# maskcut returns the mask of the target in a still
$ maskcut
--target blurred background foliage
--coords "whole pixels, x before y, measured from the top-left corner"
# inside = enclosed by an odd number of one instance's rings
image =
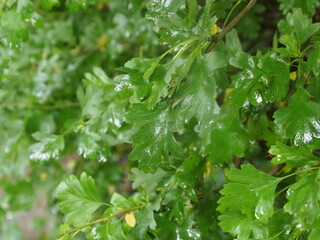
[[[124,109],[118,108],[115,103],[104,112],[102,117],[89,123],[87,121],[98,114],[107,105],[119,98],[113,93],[113,84],[110,78],[117,74],[115,68],[121,66],[129,59],[136,56],[152,57],[161,53],[163,49],[158,46],[152,23],[144,18],[146,1],[135,0],[111,1],[67,1],[43,0],[39,1],[19,0],[0,1],[0,5],[0,129],[0,233],[1,239],[54,239],[61,219],[56,203],[53,199],[53,191],[59,182],[72,173],[86,172],[94,177],[106,199],[115,191],[127,193],[131,190],[127,179],[128,165],[126,158],[128,146],[118,144],[121,133],[115,132],[122,126]],[[46,139],[46,134],[59,135],[67,132],[72,133],[66,136],[62,153],[55,152],[50,157],[40,152],[32,154],[31,145],[40,139]],[[31,135],[36,132],[41,132],[34,139]],[[35,149],[39,150],[44,145],[36,145]],[[84,107],[82,112],[80,105]]]
[[[60,182],[71,174],[79,175],[83,171],[94,177],[98,190],[104,201],[109,201],[112,194],[118,192],[127,196],[133,192],[128,176],[131,168],[136,166],[137,162],[128,162],[127,157],[131,149],[128,143],[133,131],[130,124],[124,121],[128,103],[137,102],[137,96],[132,97],[132,88],[126,84],[122,66],[133,57],[155,58],[173,46],[174,42],[165,42],[165,33],[160,33],[147,14],[147,0],[0,0],[0,180],[0,238],[5,240],[26,239],[54,239],[57,235],[56,231],[63,220],[54,196],[54,190]],[[261,0],[249,14],[238,24],[237,29],[245,52],[253,53],[272,49],[273,37],[282,14],[296,7],[301,8],[304,14],[312,17],[319,6],[318,1],[281,0],[277,1]],[[190,174],[200,179],[207,170],[206,163],[198,154],[196,150],[202,144],[193,130],[197,123],[192,118],[186,125],[180,140],[185,146],[192,146],[188,159],[192,159],[190,166],[186,166],[176,175],[182,186],[186,181],[191,186],[197,185],[197,180],[187,179]],[[209,195],[195,205],[195,214],[199,214],[198,222],[202,232],[220,239],[231,239],[216,228],[218,224],[210,224],[218,220],[215,216],[208,214],[209,210],[215,212],[217,195]],[[203,192],[208,192],[213,187],[219,190],[223,183],[223,174],[220,168],[214,168],[208,174],[212,176],[202,188]],[[264,150],[255,144],[246,154],[247,159],[254,161],[264,169],[270,170],[271,163],[259,157]],[[220,26],[236,0],[215,1],[214,7]],[[221,98],[230,81],[224,73],[220,73],[219,93]],[[241,2],[229,18],[233,19],[247,3]],[[282,139],[276,128],[274,138]],[[181,194],[177,189],[170,194],[177,196]],[[161,225],[162,217],[158,216],[157,220]],[[176,210],[184,207],[175,205]],[[200,6],[205,1],[198,1]],[[145,173],[136,172],[137,176]],[[171,201],[169,196],[167,202]]]

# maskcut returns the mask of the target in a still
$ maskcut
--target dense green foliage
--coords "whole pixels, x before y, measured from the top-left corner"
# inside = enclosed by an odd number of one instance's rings
[[[247,239],[284,240],[299,239],[318,240],[320,236],[320,25],[320,0],[120,0],[0,0],[0,238],[6,240],[33,239],[148,240]]]

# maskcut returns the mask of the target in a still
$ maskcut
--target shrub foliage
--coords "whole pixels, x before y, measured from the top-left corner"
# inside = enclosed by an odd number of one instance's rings
[[[0,197],[0,239],[88,239],[92,240],[159,239],[242,239],[286,240],[297,239],[319,240],[320,235],[320,25],[319,0],[147,0],[34,0],[6,0],[0,2]]]

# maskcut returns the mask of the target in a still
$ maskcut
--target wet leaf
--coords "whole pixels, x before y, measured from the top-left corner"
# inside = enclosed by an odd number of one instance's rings
[[[298,90],[292,97],[287,107],[277,110],[274,114],[275,122],[278,124],[286,124],[286,136],[290,138],[296,146],[308,143],[314,140],[320,138],[320,104],[308,100],[311,97],[307,91],[302,89],[298,89]]]
[[[224,185],[224,187],[221,191],[223,197],[218,200],[219,206],[217,209],[223,214],[219,217],[222,229],[231,233],[239,238],[245,239],[249,237],[252,231],[255,238],[261,239],[261,234],[264,239],[268,238],[268,232],[263,224],[267,223],[268,219],[274,214],[274,196],[276,187],[280,180],[258,170],[249,164],[242,165],[241,170],[233,168],[225,173],[230,182]],[[262,225],[258,223],[263,223]]]
[[[320,198],[319,175],[320,171],[319,170],[302,178],[292,185],[287,192],[288,202],[284,205],[284,210],[297,218],[298,221],[302,224],[306,224],[318,223],[320,216]]]
[[[182,152],[181,148],[174,138],[170,128],[168,115],[169,111],[168,107],[165,105],[160,106],[153,110],[149,110],[145,104],[134,104],[126,117],[129,123],[135,123],[138,128],[137,132],[132,139],[135,147],[129,156],[129,158],[139,162],[139,168],[143,169],[144,171],[155,172],[159,166],[169,164],[169,153],[179,156]]]
[[[65,147],[64,142],[64,138],[61,134],[60,136],[47,133],[39,132],[37,132],[32,135],[35,139],[39,141],[39,142],[32,145],[29,149],[30,153],[31,151],[30,159],[40,161],[47,161],[51,159],[57,159],[60,157],[60,153],[64,148]]]
[[[82,173],[79,179],[76,176],[72,175],[69,177],[57,187],[55,196],[61,201],[59,205],[60,209],[64,214],[68,214],[67,221],[75,226],[78,226],[85,223],[91,219],[93,214],[101,204],[101,200],[99,195],[96,189],[95,183],[93,178],[89,176],[88,177],[86,173]]]

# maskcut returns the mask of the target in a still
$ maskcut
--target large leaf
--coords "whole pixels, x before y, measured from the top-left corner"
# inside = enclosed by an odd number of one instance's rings
[[[83,172],[80,177],[80,179],[73,175],[67,178],[64,182],[60,183],[56,190],[56,196],[61,202],[59,206],[62,212],[67,215],[67,221],[71,223],[76,226],[80,225],[89,221],[92,217],[92,215],[102,203],[99,195],[96,189],[95,183],[93,178],[87,175]]]
[[[188,74],[186,82],[181,89],[177,94],[178,103],[176,111],[176,119],[177,125],[182,124],[188,121],[193,117],[197,118],[199,122],[200,130],[202,132],[209,127],[209,123],[213,118],[214,115],[218,113],[220,109],[215,99],[216,93],[216,84],[212,74],[211,74],[210,70],[219,68],[226,65],[224,64],[226,63],[219,53],[212,52],[205,58],[195,60]]]
[[[221,221],[220,225],[224,231],[229,232],[240,239],[245,239],[249,238],[251,231],[257,239],[266,239],[268,236],[268,231],[266,230],[264,225],[273,214],[274,210],[273,206],[274,202],[274,194],[277,184],[282,180],[273,177],[256,169],[250,164],[242,165],[241,170],[233,168],[225,173],[230,182],[224,185],[224,187],[221,191],[223,197],[218,200],[219,205],[218,209],[222,214],[219,218]]]
[[[145,239],[146,231],[147,233],[148,228],[155,230],[157,225],[157,224],[154,219],[154,213],[152,208],[150,204],[143,209],[137,212],[136,211],[135,217],[136,215],[137,224],[134,228],[133,230],[133,234],[138,238],[136,239]]]
[[[263,84],[267,85],[267,89],[263,93],[263,95],[268,102],[274,102],[283,100],[287,93],[289,89],[289,65],[282,60],[274,57],[268,56],[264,56],[259,59],[258,67],[263,71],[262,77],[261,75],[260,80]]]
[[[285,204],[284,209],[287,212],[295,216],[298,220],[302,224],[306,223],[311,224],[314,222],[319,223],[320,219],[320,188],[319,184],[320,176],[320,172],[319,170],[314,173],[304,177],[297,182],[291,186],[287,192],[288,203]]]
[[[176,155],[181,155],[181,149],[179,145],[176,141],[170,128],[168,113],[169,115],[169,109],[165,103],[153,110],[149,110],[145,104],[136,104],[133,105],[126,118],[129,123],[135,123],[139,129],[132,138],[135,147],[128,157],[139,162],[139,168],[148,171],[155,172],[160,165],[169,165],[169,153]]]
[[[219,164],[227,162],[231,162],[234,153],[237,157],[241,157],[244,155],[245,149],[249,141],[248,136],[240,121],[237,113],[235,109],[231,109],[221,114],[213,120],[209,131],[207,132],[209,136],[204,138],[209,142],[205,148],[205,153],[209,154],[209,158],[214,164]]]
[[[297,145],[304,143],[308,143],[314,140],[320,138],[320,104],[310,101],[308,101],[311,96],[309,95],[307,91],[303,89],[299,89],[292,97],[287,107],[277,110],[274,114],[275,122],[278,124],[286,124],[286,135],[293,140],[294,144]]]
[[[230,100],[233,105],[242,105],[247,99],[252,105],[256,106],[260,105],[264,102],[274,102],[283,100],[289,89],[289,65],[280,59],[273,56],[266,55],[259,58],[251,56],[249,54],[242,52],[238,52],[234,57],[230,59],[230,64],[238,68],[244,69],[243,71],[235,76],[233,82],[233,87],[237,89],[230,94]]]

